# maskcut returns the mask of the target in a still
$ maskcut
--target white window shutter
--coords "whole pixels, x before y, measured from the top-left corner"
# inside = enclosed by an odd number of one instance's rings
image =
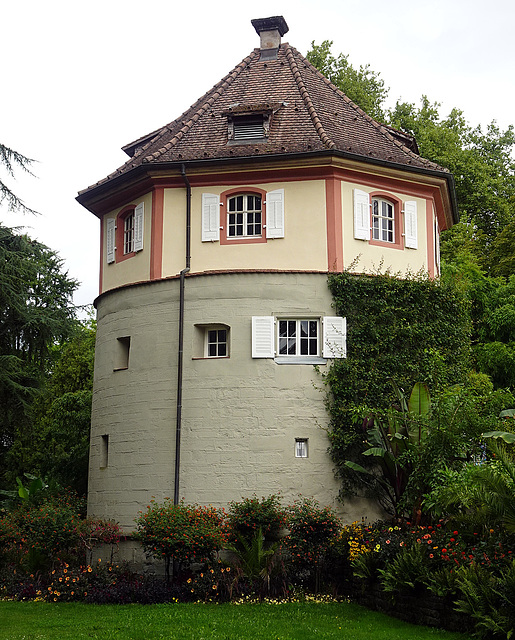
[[[202,242],[219,241],[220,235],[220,203],[218,195],[203,193],[202,196]]]
[[[266,198],[266,238],[283,238],[285,234],[284,231],[284,189],[278,189],[267,193]]]
[[[370,240],[370,201],[369,194],[359,189],[354,189],[354,238],[361,240]]]
[[[275,355],[275,350],[274,346],[275,342],[274,320],[274,316],[252,316],[252,358],[273,358]]]
[[[144,203],[142,202],[136,206],[135,210],[134,219],[134,251],[137,252],[143,250],[143,243],[144,221]]]
[[[323,317],[323,358],[342,358],[346,357],[346,318],[340,317]]]
[[[115,262],[115,224],[116,222],[114,218],[108,218],[106,222],[106,239],[107,259],[107,263],[111,263]]]
[[[417,236],[417,201],[404,201],[404,221],[405,243],[405,248],[418,249]]]

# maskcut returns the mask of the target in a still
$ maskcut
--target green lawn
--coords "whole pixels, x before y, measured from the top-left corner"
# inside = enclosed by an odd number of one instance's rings
[[[207,640],[345,640],[466,640],[469,636],[423,627],[417,627],[352,604],[336,603],[232,604],[108,605],[93,605],[78,603],[12,602],[2,601],[0,605],[0,639],[38,640],[89,639],[149,640],[158,639]]]

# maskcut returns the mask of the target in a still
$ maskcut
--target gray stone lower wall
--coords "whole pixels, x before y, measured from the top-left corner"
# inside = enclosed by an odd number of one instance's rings
[[[230,501],[253,495],[280,494],[285,505],[300,496],[311,496],[336,510],[346,523],[366,516],[375,520],[368,503],[358,501],[342,506],[338,499],[338,484],[328,452],[327,417],[322,374],[329,366],[321,363],[318,373],[312,364],[278,364],[272,359],[251,358],[251,316],[318,317],[335,315],[325,273],[230,273],[193,276],[186,278],[179,496],[189,503],[226,507]],[[179,281],[174,279],[113,290],[99,299],[90,455],[88,513],[92,516],[115,519],[127,534],[134,529],[134,518],[154,499],[160,501],[174,494],[179,307]],[[229,358],[202,358],[203,327],[220,324],[229,327]],[[120,338],[131,341],[127,368],[115,371]],[[309,457],[295,458],[295,438],[308,438]]]

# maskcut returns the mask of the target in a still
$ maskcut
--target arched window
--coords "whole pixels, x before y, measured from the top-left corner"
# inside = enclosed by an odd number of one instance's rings
[[[394,243],[396,236],[395,219],[394,204],[386,199],[376,197],[372,197],[372,239],[378,241],[390,243]]]

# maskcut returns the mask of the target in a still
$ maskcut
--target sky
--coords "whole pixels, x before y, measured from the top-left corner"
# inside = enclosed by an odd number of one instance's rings
[[[486,126],[494,119],[502,129],[515,123],[515,47],[513,43],[514,0],[417,0],[339,0],[281,0],[252,3],[231,0],[184,2],[169,0],[90,0],[84,3],[67,0],[4,0],[0,16],[1,65],[0,142],[36,160],[32,168],[35,178],[18,171],[13,181],[0,169],[0,177],[30,207],[40,212],[39,216],[11,214],[0,204],[0,224],[22,228],[26,233],[59,253],[70,276],[81,282],[74,299],[75,305],[90,305],[98,294],[99,252],[99,220],[76,202],[77,193],[111,173],[128,159],[120,147],[174,120],[259,45],[259,39],[249,20],[283,14],[290,31],[282,38],[305,55],[313,41],[333,40],[333,54],[346,53],[353,67],[369,64],[390,89],[388,107],[398,99],[418,104],[423,94],[440,103],[443,117],[454,107],[461,109],[469,124]]]

